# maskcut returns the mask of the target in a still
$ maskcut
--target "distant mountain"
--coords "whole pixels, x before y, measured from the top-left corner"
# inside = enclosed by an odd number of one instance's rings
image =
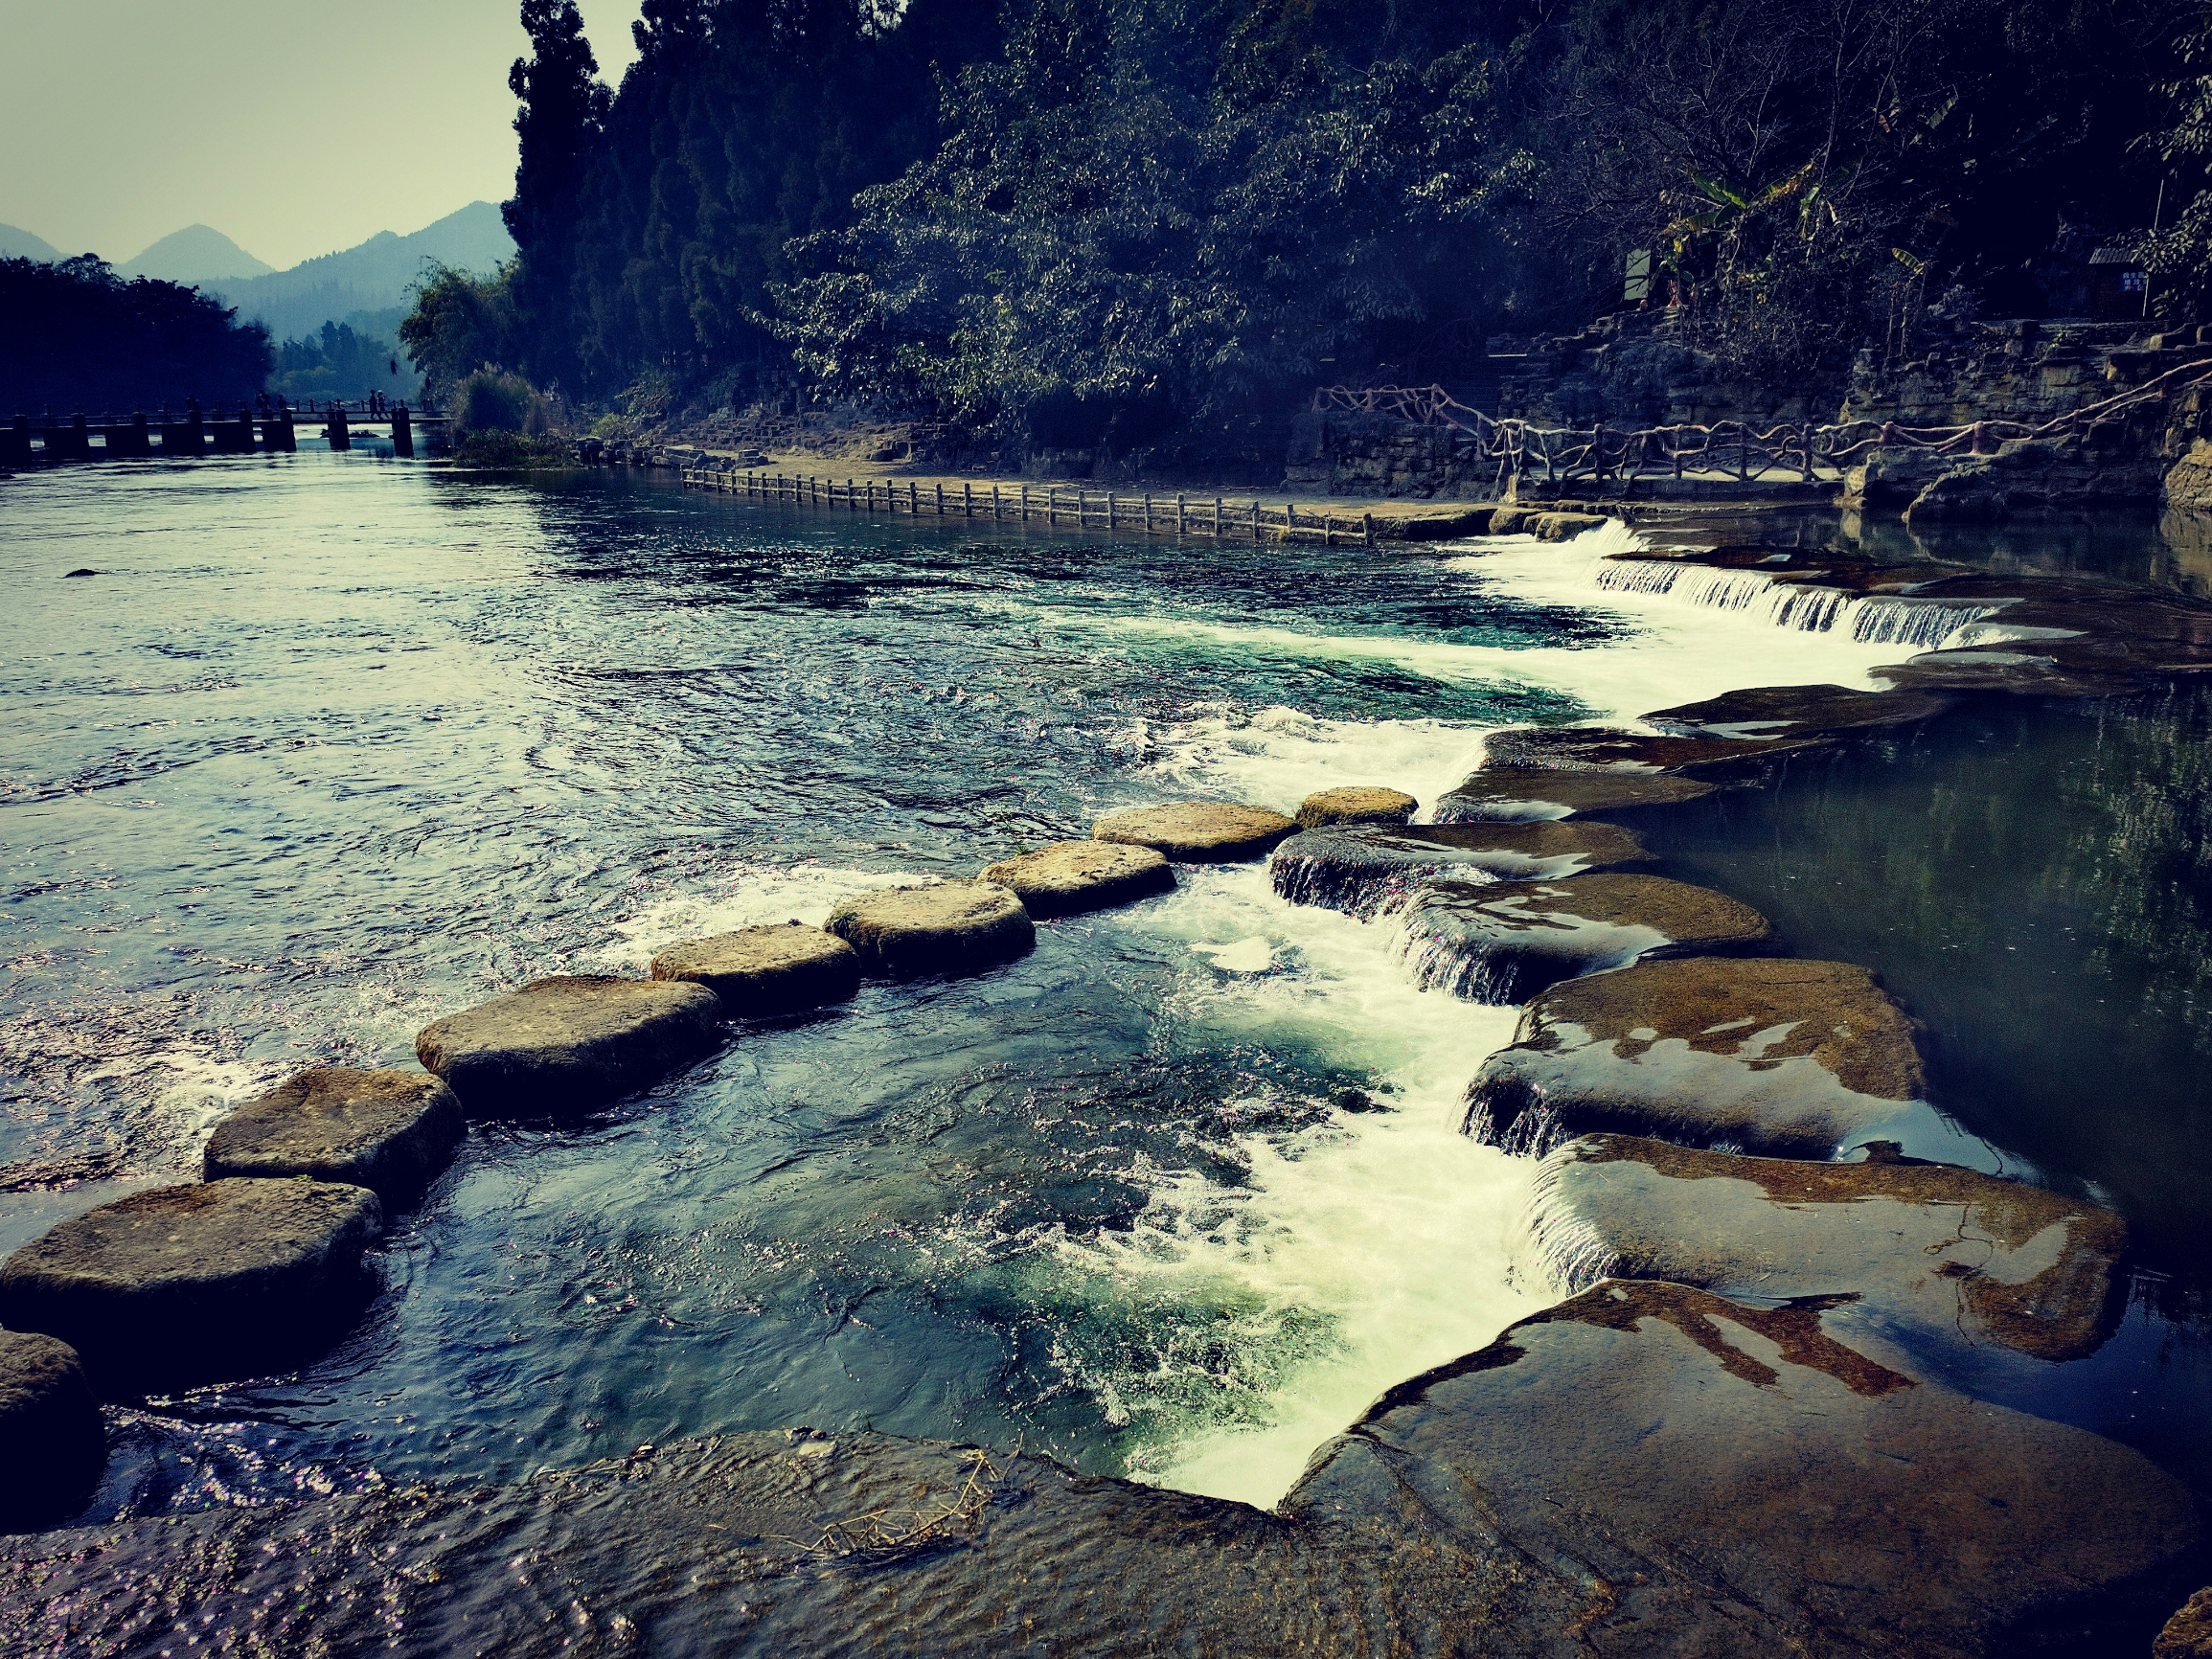
[[[213,287],[246,319],[262,320],[276,339],[309,336],[327,320],[343,319],[357,311],[377,311],[409,305],[407,289],[420,279],[427,262],[434,261],[479,274],[490,274],[516,251],[495,205],[479,200],[408,236],[383,232],[353,248],[308,260],[287,270],[242,281],[219,282]]]
[[[124,276],[146,276],[189,285],[208,286],[213,284],[257,278],[271,273],[275,268],[250,255],[222,234],[203,224],[194,224],[158,240],[118,270]]]
[[[0,224],[0,258],[28,259],[51,262],[62,258],[58,250],[36,236],[11,225]]]

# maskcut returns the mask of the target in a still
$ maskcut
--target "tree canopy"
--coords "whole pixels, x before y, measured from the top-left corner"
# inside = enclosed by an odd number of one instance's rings
[[[187,397],[214,400],[249,398],[261,391],[271,363],[268,334],[259,324],[239,324],[234,310],[194,288],[149,278],[122,279],[99,259],[87,255],[57,262],[0,259],[0,411],[116,412],[183,404]]]

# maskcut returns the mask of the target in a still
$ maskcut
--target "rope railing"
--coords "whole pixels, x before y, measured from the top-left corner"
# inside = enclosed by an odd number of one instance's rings
[[[1453,399],[1442,386],[1323,387],[1315,391],[1314,410],[1380,414],[1419,424],[1452,427],[1476,439],[1480,456],[1498,462],[1498,481],[1539,475],[1549,484],[1582,478],[1625,483],[1646,475],[1719,474],[1747,485],[1779,470],[1811,484],[1823,467],[1837,474],[1873,448],[1918,448],[1941,453],[1990,454],[2004,441],[2078,435],[2147,404],[2212,384],[2212,358],[2200,356],[2134,388],[2039,424],[1997,420],[1937,427],[1909,427],[1894,421],[1863,420],[1828,423],[1779,423],[1762,429],[1743,420],[1661,425],[1632,429],[1545,427],[1519,418],[1491,416]]]

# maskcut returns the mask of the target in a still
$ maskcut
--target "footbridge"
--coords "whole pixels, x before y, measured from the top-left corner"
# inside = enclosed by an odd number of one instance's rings
[[[350,450],[354,434],[376,430],[387,434],[397,457],[414,458],[418,436],[431,450],[445,447],[449,417],[434,409],[413,410],[404,401],[329,399],[292,405],[282,399],[203,410],[196,399],[189,399],[182,413],[87,416],[80,411],[65,419],[49,412],[36,420],[17,412],[0,430],[0,467],[25,467],[33,465],[142,459],[196,459],[211,455],[294,452],[299,426],[319,427],[331,450]]]

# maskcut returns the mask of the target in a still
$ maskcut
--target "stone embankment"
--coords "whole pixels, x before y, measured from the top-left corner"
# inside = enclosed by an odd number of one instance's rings
[[[1457,824],[1412,826],[1404,795],[1327,791],[1289,817],[1232,803],[1176,803],[1101,820],[1091,841],[1022,853],[975,880],[861,897],[833,915],[852,960],[809,928],[762,928],[661,951],[654,982],[547,981],[424,1032],[467,1112],[555,1106],[684,1062],[696,1051],[654,1033],[667,1008],[619,985],[732,995],[729,1016],[850,996],[858,975],[978,970],[1028,945],[1025,889],[1062,913],[1165,890],[1178,863],[1266,858],[1285,897],[1372,914],[1398,906],[1425,979],[1458,995],[1525,1004],[1516,1043],[1469,1069],[1468,1129],[1541,1159],[1530,1232],[1567,1297],[1463,1357],[1395,1386],[1317,1455],[1275,1511],[1075,1474],[1048,1459],[855,1434],[729,1435],[479,1492],[395,1491],[57,1534],[15,1545],[0,1611],[32,1645],[152,1652],[186,1626],[217,1646],[536,1653],[645,1645],[671,1651],[996,1654],[1045,1636],[1059,1652],[1871,1655],[1982,1659],[2152,1625],[2182,1600],[2205,1541],[2195,1499],[2139,1453],[2099,1435],[1995,1405],[1950,1386],[1982,1345],[2049,1363],[2089,1353],[2110,1330],[2125,1224],[2094,1203],[1904,1153],[1935,1120],[1913,1020],[1861,966],[1781,955],[1760,915],[1726,895],[1621,867],[1650,862],[1632,830],[1585,813],[1641,813],[1760,780],[1799,757],[1939,716],[1961,693],[2108,694],[2212,666],[2212,608],[1957,575],[1913,598],[2006,619],[2003,637],[1912,657],[1879,694],[1830,687],[1757,689],[1650,715],[1651,731],[1533,728],[1492,735],[1480,769],[1447,797]],[[128,1295],[234,1357],[251,1335],[213,1316],[251,1295],[291,1295],[290,1267],[205,1295],[250,1239],[282,1237],[267,1260],[343,1276],[378,1200],[359,1185],[229,1177],[95,1210],[18,1253],[0,1276],[0,1319],[25,1308],[81,1340],[93,1390],[134,1379],[93,1311]],[[86,1389],[66,1348],[0,1345],[0,1456],[82,1451]],[[256,1114],[256,1125],[320,1102],[323,1132],[349,1147],[407,1116],[387,1085],[334,1088],[326,1073]],[[1760,577],[1849,602],[1890,594],[1883,572],[1758,555]],[[2201,1597],[2174,1617],[2159,1651],[2193,1652],[2206,1623]],[[1638,578],[1754,568],[1730,554],[1648,563]],[[200,1208],[230,1229],[173,1242]],[[55,1468],[45,1496],[62,1505],[82,1468]],[[24,1440],[14,1414],[78,1425]],[[260,1127],[238,1143],[303,1145]]]

